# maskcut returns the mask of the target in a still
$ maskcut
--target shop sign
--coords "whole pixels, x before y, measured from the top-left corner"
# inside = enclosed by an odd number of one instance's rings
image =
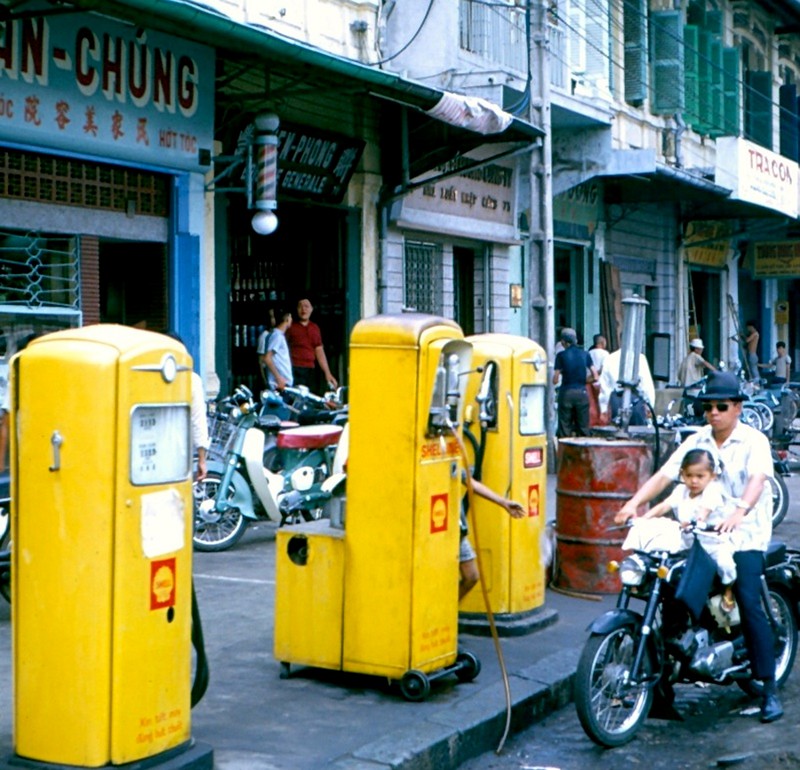
[[[201,172],[209,167],[213,140],[215,59],[213,49],[156,32],[119,24],[94,15],[64,15],[11,20],[0,23],[0,140],[106,158]]]
[[[731,227],[729,223],[720,221],[690,221],[687,226],[683,242],[685,259],[690,264],[719,268],[725,266],[731,247]]]
[[[754,249],[754,278],[795,277],[800,276],[800,239],[791,241],[784,241],[756,243]]]
[[[601,190],[599,182],[594,181],[580,183],[564,193],[554,196],[553,203],[553,218],[557,221],[586,226],[590,233],[595,229],[598,217],[598,203],[601,198]]]
[[[785,325],[789,323],[789,303],[785,300],[779,300],[775,302],[774,317],[776,325]]]
[[[455,174],[450,173],[473,162],[467,158],[459,158],[433,170],[426,181],[426,177],[414,178],[413,183],[420,185],[404,196],[393,210],[392,217],[399,225],[430,231],[475,237],[491,241],[517,242],[516,221],[516,181],[513,167],[497,162]]]
[[[365,141],[317,129],[282,123],[278,133],[279,144],[278,165],[278,182],[279,194],[333,203],[341,202],[363,152]]]
[[[793,218],[798,216],[800,185],[798,178],[798,164],[778,154],[746,140],[735,137],[719,137],[716,141],[716,184],[733,190],[731,198],[748,202],[781,212]]]

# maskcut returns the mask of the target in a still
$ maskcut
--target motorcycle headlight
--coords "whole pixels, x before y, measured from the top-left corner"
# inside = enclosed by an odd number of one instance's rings
[[[230,422],[238,422],[238,421],[242,414],[241,410],[237,407],[232,407],[229,413],[228,418]]]
[[[647,567],[641,558],[636,553],[624,559],[620,567],[619,572],[622,584],[628,586],[637,586],[642,583],[647,571]]]

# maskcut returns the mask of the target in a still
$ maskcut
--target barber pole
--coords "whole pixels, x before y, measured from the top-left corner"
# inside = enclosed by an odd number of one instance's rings
[[[256,131],[253,142],[255,157],[255,190],[252,205],[257,211],[252,220],[253,229],[258,233],[264,235],[272,234],[279,224],[274,211],[277,207],[277,173],[278,139],[277,133],[280,123],[278,116],[273,113],[263,113],[256,116],[254,123]]]

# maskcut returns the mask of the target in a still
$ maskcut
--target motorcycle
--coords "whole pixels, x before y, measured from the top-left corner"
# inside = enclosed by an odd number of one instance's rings
[[[590,635],[582,652],[575,678],[575,705],[581,725],[590,738],[603,747],[618,747],[632,740],[647,718],[671,715],[674,683],[736,684],[749,695],[758,695],[760,683],[752,675],[737,609],[729,615],[721,610],[721,587],[717,578],[710,599],[703,601],[706,591],[696,592],[686,600],[680,596],[692,579],[687,572],[687,551],[675,553],[658,547],[634,551],[618,565],[622,586],[615,608],[598,617],[590,627]],[[773,542],[767,551],[765,576],[762,580],[762,603],[775,637],[776,682],[780,687],[790,675],[797,651],[798,626],[797,605],[800,582],[800,552],[787,549],[783,543]],[[633,600],[644,602],[640,612],[630,608]]]
[[[281,525],[325,517],[345,490],[344,460],[347,450],[346,429],[333,425],[314,425],[283,429],[277,432],[274,461],[265,448],[265,431],[270,431],[273,423],[280,425],[280,418],[274,415],[261,417],[251,391],[241,385],[231,397],[232,405],[228,418],[235,428],[228,440],[224,463],[211,455],[208,461],[206,478],[193,484],[194,506],[194,546],[200,551],[220,551],[231,547],[242,537],[249,521],[265,520]],[[264,466],[267,458],[271,467]]]

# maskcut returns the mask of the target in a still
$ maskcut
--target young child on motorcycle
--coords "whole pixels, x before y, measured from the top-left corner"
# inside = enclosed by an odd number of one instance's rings
[[[725,519],[723,489],[717,477],[715,457],[706,449],[692,449],[685,454],[680,467],[680,478],[681,482],[665,500],[650,508],[642,518],[649,519],[674,512],[682,530],[696,523],[706,523],[709,531],[699,531],[697,535],[702,546],[715,562],[724,590],[720,607],[726,613],[731,614],[736,607],[733,592],[733,584],[736,579],[736,567],[733,556],[734,546],[731,533],[721,534],[713,528]],[[689,547],[692,541],[683,535],[683,547]]]

